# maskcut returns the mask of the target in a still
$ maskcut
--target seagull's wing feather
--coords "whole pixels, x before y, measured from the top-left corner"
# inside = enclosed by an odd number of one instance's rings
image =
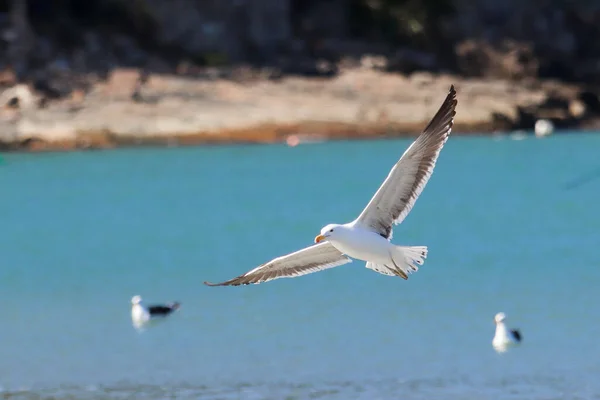
[[[449,93],[438,111],[421,134],[404,153],[400,159],[394,166],[381,186],[357,219],[356,223],[379,234],[387,239],[391,239],[393,224],[400,224],[408,214],[430,178],[441,150],[452,130],[457,102],[455,88],[451,86]]]
[[[511,333],[517,342],[521,342],[522,338],[522,336],[519,330],[517,329],[513,329],[509,331],[511,332]]]
[[[168,306],[162,305],[152,305],[147,308],[149,313],[152,315],[166,315],[174,311],[174,308]]]
[[[244,274],[230,280],[220,283],[216,283],[203,282],[209,286],[234,286],[252,284],[256,284],[280,278],[289,278],[307,274],[342,265],[350,262],[353,260],[343,254],[328,242],[323,242],[305,248],[290,254],[276,258]]]

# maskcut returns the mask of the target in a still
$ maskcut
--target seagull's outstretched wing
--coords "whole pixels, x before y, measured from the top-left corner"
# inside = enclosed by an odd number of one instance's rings
[[[421,134],[410,146],[391,170],[386,179],[365,208],[355,222],[361,226],[376,232],[387,239],[391,239],[393,224],[400,224],[408,214],[430,178],[441,150],[452,130],[457,102],[455,90],[453,84],[445,100],[436,114]]]
[[[215,283],[203,282],[209,286],[234,286],[252,284],[256,284],[280,278],[289,278],[307,274],[342,265],[353,261],[338,250],[328,242],[323,242],[277,258],[233,279],[220,283]]]

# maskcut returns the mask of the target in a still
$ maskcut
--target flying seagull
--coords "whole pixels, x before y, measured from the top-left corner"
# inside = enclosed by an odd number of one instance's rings
[[[433,172],[438,157],[452,130],[457,102],[455,89],[452,85],[446,98],[440,108],[424,130],[404,153],[361,214],[354,221],[344,224],[330,224],[324,227],[315,239],[315,244],[290,254],[276,258],[231,280],[219,283],[203,282],[209,286],[234,286],[260,283],[280,278],[289,278],[307,274],[339,266],[351,262],[353,258],[366,261],[366,267],[384,275],[398,276],[406,280],[409,274],[418,270],[418,265],[422,265],[429,249],[425,246],[398,246],[391,243],[393,225],[401,223],[410,212]]]
[[[141,304],[142,300],[141,296],[137,295],[132,297],[131,302],[132,305],[131,314],[133,325],[138,329],[150,324],[158,319],[162,319],[180,308],[180,303],[176,302],[168,303],[164,305],[152,305],[145,307]]]
[[[499,353],[505,353],[509,348],[514,346],[518,344],[522,341],[522,337],[520,331],[516,329],[508,329],[504,322],[506,318],[505,314],[501,312],[495,315],[494,321],[496,325],[495,335],[492,341],[493,348]]]

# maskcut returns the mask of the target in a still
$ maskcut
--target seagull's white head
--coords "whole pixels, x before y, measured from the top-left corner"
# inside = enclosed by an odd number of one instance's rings
[[[340,225],[336,224],[329,224],[322,228],[320,234],[315,237],[314,242],[318,243],[322,241],[330,239],[334,239],[339,232],[341,227]]]
[[[501,323],[504,321],[506,317],[504,313],[502,312],[498,313],[497,313],[494,319],[494,320],[496,324]]]
[[[137,295],[135,296],[133,296],[131,300],[132,305],[136,305],[141,303],[142,299],[141,300],[141,296]]]

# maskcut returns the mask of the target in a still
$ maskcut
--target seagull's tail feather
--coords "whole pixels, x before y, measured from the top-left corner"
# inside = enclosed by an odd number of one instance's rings
[[[391,257],[391,262],[384,264],[379,263],[367,262],[366,267],[382,274],[390,276],[399,276],[406,280],[408,279],[408,274],[418,271],[418,266],[423,265],[425,259],[427,255],[428,250],[426,246],[394,246],[390,255]]]
[[[404,279],[408,279],[408,274],[418,271],[419,266],[423,265],[424,261],[427,256],[428,250],[426,246],[394,246],[392,253],[392,259],[395,268],[401,270],[404,275]]]

